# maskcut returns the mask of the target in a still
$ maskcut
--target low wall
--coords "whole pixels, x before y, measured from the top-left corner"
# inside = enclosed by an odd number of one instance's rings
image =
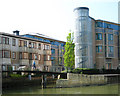
[[[56,87],[77,87],[87,85],[85,86],[90,85],[97,85],[106,84],[107,82],[107,77],[106,77],[103,75],[91,75],[79,74],[67,73],[67,79],[58,79],[56,82]]]

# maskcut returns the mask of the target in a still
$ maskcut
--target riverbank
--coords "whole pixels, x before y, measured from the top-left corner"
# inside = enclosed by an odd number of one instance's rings
[[[26,86],[29,87],[38,86],[38,84],[41,88],[42,86],[42,77],[32,77],[32,78],[30,81],[28,77],[22,77],[18,78],[20,77],[16,78],[12,78],[10,77],[8,78],[3,78],[2,81],[2,86],[3,90],[10,89],[21,88]],[[52,78],[52,76],[50,76],[46,78],[46,85],[55,84],[56,84],[56,82],[57,78]]]
[[[3,96],[17,96],[21,94],[21,95],[28,94],[49,94],[47,95],[54,94],[118,94],[119,90],[119,85],[117,84],[108,84],[108,83],[105,85],[98,84],[97,86],[92,86],[95,84],[93,84],[89,86],[90,85],[79,86],[75,86],[70,88],[66,88],[62,87],[63,88],[57,87],[56,89],[56,80],[57,80],[56,78],[54,79],[55,81],[53,84],[48,83],[45,89],[42,89],[41,87],[41,77],[32,77],[32,78],[30,81],[28,78],[26,78],[26,81],[24,77],[22,80],[18,79],[19,82],[16,83],[21,86],[15,86],[15,83],[13,82],[15,82],[17,81],[12,81],[14,80],[12,78],[11,81],[8,82],[12,82],[14,85],[14,89],[13,87],[10,87],[6,89],[4,87],[3,92]],[[85,80],[85,78],[91,78],[92,81],[94,77],[95,78],[93,74],[93,77],[87,76],[83,74],[75,74],[71,73],[73,74],[71,75],[66,79],[71,80],[73,80],[77,78],[78,78],[79,82],[81,80]],[[47,80],[49,83],[51,78],[51,81],[53,81],[53,79],[51,76],[50,79],[47,78]],[[80,80],[79,75],[82,75],[83,77],[83,79],[81,79]],[[32,85],[28,85],[30,84],[26,82],[28,81],[27,80],[29,80],[28,82],[31,82]],[[26,86],[23,85],[25,84],[27,84],[25,83],[29,84]],[[24,82],[22,85],[22,81],[24,81]],[[98,75],[97,78],[100,78]],[[87,80],[89,79],[86,79],[85,83]],[[35,81],[39,80],[38,81],[38,82]],[[74,79],[73,77],[74,74]],[[61,80],[63,79],[58,79]],[[35,84],[32,83],[34,82]],[[70,72],[69,74],[71,74]],[[76,82],[75,80],[74,82]],[[21,83],[19,83],[20,81]],[[5,81],[4,82],[5,84]]]
[[[81,74],[67,73],[67,79],[58,79],[56,82],[56,87],[64,88],[69,87],[75,87],[84,86],[99,85],[104,85],[110,83],[118,83],[119,80],[120,82],[120,78],[118,78],[118,75],[113,74],[109,75],[111,74],[96,75],[93,75]]]

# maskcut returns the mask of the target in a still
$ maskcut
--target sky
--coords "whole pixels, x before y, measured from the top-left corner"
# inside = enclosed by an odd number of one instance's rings
[[[117,23],[118,21],[118,1],[120,0],[0,0],[0,32],[4,32],[12,34],[14,32],[12,31],[18,30],[20,31],[20,35],[24,34],[33,33],[38,33],[43,34],[48,36],[59,40],[66,41],[66,38],[71,29],[72,33],[74,30],[74,11],[73,13],[74,8],[79,7],[88,7],[89,9],[89,15],[95,19],[99,19],[113,22]]]

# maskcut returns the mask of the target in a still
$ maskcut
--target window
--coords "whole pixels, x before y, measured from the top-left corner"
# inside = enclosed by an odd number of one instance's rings
[[[19,55],[19,59],[22,59],[22,52],[20,52]]]
[[[24,59],[28,59],[28,53],[24,52],[23,55],[24,53]]]
[[[29,48],[33,47],[32,46],[30,41],[29,44]]]
[[[44,45],[44,49],[47,50],[51,49],[50,48],[50,46],[48,45]]]
[[[3,58],[10,58],[10,51],[3,51]]]
[[[53,49],[51,50],[52,54],[56,55],[55,54],[55,49]]]
[[[41,60],[41,55],[39,53],[38,57],[39,55],[38,60]]]
[[[37,45],[34,41],[34,48],[37,48]]]
[[[0,58],[4,57],[2,55],[2,51],[0,51]]]
[[[101,51],[102,53],[102,46],[96,46],[96,52],[100,53]]]
[[[102,24],[102,22],[97,22],[96,25],[96,27],[103,27]]]
[[[47,65],[46,68],[47,72],[49,69]]]
[[[113,40],[113,34],[108,34],[108,40]]]
[[[9,44],[9,38],[6,38],[6,44]]]
[[[114,52],[114,47],[113,46],[109,46],[109,52],[112,53]]]
[[[29,48],[36,48],[37,46],[36,47],[36,43],[33,42],[29,42]]]
[[[16,46],[16,39],[12,39],[12,45],[15,46]]]
[[[23,41],[21,40],[19,40],[19,47],[22,47],[23,43],[22,45]]]
[[[24,41],[24,47],[27,47],[27,41]]]
[[[34,59],[37,60],[38,58],[37,54],[34,54]]]
[[[46,55],[44,55],[44,61],[46,61]]]
[[[104,35],[105,39],[105,46],[107,42],[106,41],[106,34]]]
[[[29,59],[32,60],[32,53],[29,54]]]
[[[48,60],[50,60],[50,55],[48,55]]]
[[[12,59],[16,59],[16,53],[14,52],[12,52]]]
[[[2,39],[3,40],[3,44],[6,44],[6,40],[4,36]]]
[[[41,43],[38,44],[38,49],[41,49]]]
[[[2,38],[3,44],[9,44],[9,38],[5,37]]]
[[[12,70],[15,70],[15,66],[12,66]]]
[[[107,63],[109,64],[106,64],[106,69],[111,69],[112,68],[112,64],[111,63]]]
[[[44,66],[44,70],[48,71],[49,69],[49,67],[48,66]]]
[[[96,40],[102,40],[102,33],[96,33]]]
[[[5,37],[2,38],[3,44],[9,44],[9,38]]]
[[[35,43],[31,42],[31,48],[34,48],[34,44]]]
[[[51,56],[49,55],[44,55],[44,61],[46,61],[51,60]]]
[[[2,42],[2,37],[0,37],[0,45]]]
[[[107,28],[111,28],[111,25],[109,24],[107,24]]]
[[[6,66],[3,65],[2,68],[3,72],[4,71],[6,70]]]

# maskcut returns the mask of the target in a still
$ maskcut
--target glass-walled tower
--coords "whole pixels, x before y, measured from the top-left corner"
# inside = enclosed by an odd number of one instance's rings
[[[75,51],[75,68],[93,68],[93,57],[92,46],[93,48],[92,43],[92,26],[91,28],[92,24],[91,19],[89,16],[89,9],[86,7],[79,7],[75,9],[74,8],[75,18],[75,28],[74,35]]]

